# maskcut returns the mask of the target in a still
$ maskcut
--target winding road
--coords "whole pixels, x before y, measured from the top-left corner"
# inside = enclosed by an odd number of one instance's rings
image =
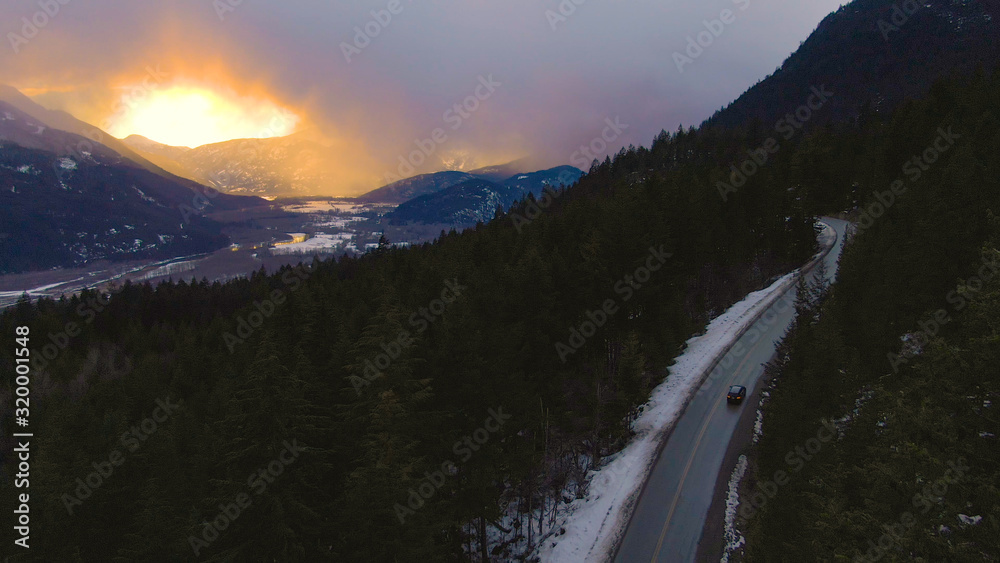
[[[674,426],[647,480],[614,558],[618,562],[660,562],[669,563],[694,561],[725,456],[743,409],[754,409],[757,403],[750,400],[766,363],[773,357],[776,345],[793,320],[796,287],[792,284],[737,341],[701,385]],[[834,278],[848,222],[824,217],[821,221],[830,226],[837,236],[823,259],[829,279]],[[735,384],[747,386],[747,398],[741,405],[728,405],[725,397],[728,387]],[[805,275],[814,277],[816,270],[810,270]]]

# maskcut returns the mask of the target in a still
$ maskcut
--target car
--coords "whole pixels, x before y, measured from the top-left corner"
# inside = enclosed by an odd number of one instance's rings
[[[727,402],[730,404],[738,404],[744,400],[746,393],[746,389],[744,386],[736,385],[732,385],[729,389],[727,395]]]

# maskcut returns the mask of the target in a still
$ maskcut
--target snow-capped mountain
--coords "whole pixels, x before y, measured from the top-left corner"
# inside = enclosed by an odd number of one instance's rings
[[[164,258],[215,250],[228,244],[219,224],[192,213],[185,213],[183,206],[194,210],[196,191],[151,171],[107,147],[76,134],[57,129],[5,102],[0,101],[0,273],[6,273],[80,265],[94,260],[115,259]],[[245,203],[238,198],[219,195],[210,202],[215,206],[232,207]]]
[[[357,198],[358,201],[366,203],[376,203],[399,204],[418,197],[432,194],[461,183],[477,179],[477,177],[467,172],[455,171],[443,171],[429,174],[424,174],[397,181],[367,193]]]
[[[239,139],[192,148],[164,145],[137,135],[126,138],[123,142],[147,159],[176,174],[231,194],[266,196],[299,196],[329,193],[335,177],[330,169],[329,156],[330,149],[323,138],[315,130],[308,130],[288,136],[259,139]]]
[[[387,216],[391,224],[418,223],[448,224],[458,226],[471,225],[481,221],[486,222],[493,218],[498,208],[505,211],[516,202],[529,195],[538,197],[547,186],[555,189],[572,185],[581,177],[582,171],[570,166],[561,166],[553,169],[524,174],[518,174],[501,183],[476,178],[456,184],[435,192],[419,196],[403,203]]]

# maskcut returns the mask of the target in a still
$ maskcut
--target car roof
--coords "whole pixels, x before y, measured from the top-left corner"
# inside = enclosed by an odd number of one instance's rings
[[[730,387],[730,391],[738,391],[745,390],[745,388],[743,386],[739,385],[733,385]]]

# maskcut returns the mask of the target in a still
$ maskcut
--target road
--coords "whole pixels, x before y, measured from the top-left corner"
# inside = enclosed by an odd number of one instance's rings
[[[766,363],[773,357],[776,345],[793,320],[796,289],[793,285],[737,342],[698,389],[670,434],[647,480],[615,557],[620,562],[660,562],[669,563],[694,561],[723,460],[743,409],[757,407],[747,401],[740,405],[728,405],[725,396],[728,386],[736,384],[747,386],[747,397],[751,396]],[[836,219],[822,218],[837,234],[837,239],[824,260],[829,279],[834,277],[847,223]]]

